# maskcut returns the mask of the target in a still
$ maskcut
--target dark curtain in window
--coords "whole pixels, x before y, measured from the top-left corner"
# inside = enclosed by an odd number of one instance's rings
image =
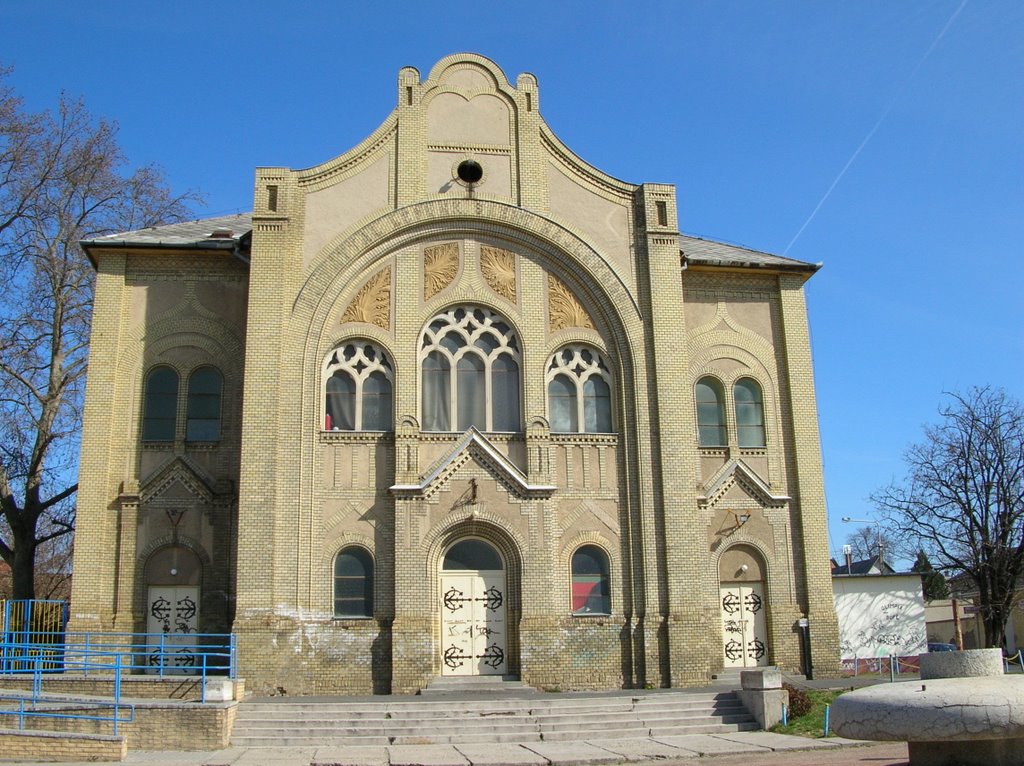
[[[350,547],[341,551],[335,559],[334,576],[334,614],[338,617],[371,617],[373,608],[373,562],[368,552],[360,547]]]
[[[337,371],[327,381],[325,429],[330,430],[355,430],[355,382],[347,372]]]
[[[220,437],[222,378],[220,371],[213,367],[201,367],[193,372],[189,379],[188,390],[186,436],[188,441],[218,441]]]
[[[156,367],[147,375],[145,389],[142,437],[144,441],[173,441],[176,433],[178,386],[179,379],[176,371],[168,367]]]
[[[492,427],[494,431],[516,432],[521,430],[520,397],[520,376],[518,363],[510,356],[503,353],[492,362]]]
[[[441,352],[433,351],[424,359],[422,370],[422,397],[423,431],[449,431],[451,427],[450,399],[451,395],[451,368],[448,360]]]

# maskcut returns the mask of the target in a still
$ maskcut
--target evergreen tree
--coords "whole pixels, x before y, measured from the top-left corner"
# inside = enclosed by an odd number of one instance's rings
[[[925,551],[919,550],[915,562],[910,570],[921,575],[924,599],[927,603],[937,599],[945,599],[949,597],[950,591],[944,575],[934,569]]]

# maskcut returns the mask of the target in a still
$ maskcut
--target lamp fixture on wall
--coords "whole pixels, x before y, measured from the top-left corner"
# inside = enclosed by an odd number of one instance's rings
[[[735,522],[732,532],[736,531],[750,520],[752,514],[748,513],[738,513],[734,511],[730,511],[730,514],[734,516]]]

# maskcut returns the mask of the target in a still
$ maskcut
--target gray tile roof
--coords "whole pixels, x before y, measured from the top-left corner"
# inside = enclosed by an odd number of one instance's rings
[[[104,236],[82,242],[83,247],[125,247],[216,248],[233,247],[252,230],[252,213],[239,214],[201,219]],[[679,235],[679,245],[684,262],[702,265],[755,268],[812,272],[820,268],[822,264],[812,264],[739,246],[687,235]],[[230,236],[212,238],[214,231],[231,231]]]
[[[729,244],[687,235],[680,235],[679,240],[680,249],[685,263],[716,266],[758,268],[793,271],[813,272],[818,270],[822,264],[812,264],[801,261]]]
[[[139,230],[104,236],[82,242],[82,247],[124,247],[128,246],[149,247],[218,247],[233,246],[252,229],[252,213],[242,213],[147,228]],[[231,235],[214,238],[212,234],[218,231],[225,232],[230,231]]]

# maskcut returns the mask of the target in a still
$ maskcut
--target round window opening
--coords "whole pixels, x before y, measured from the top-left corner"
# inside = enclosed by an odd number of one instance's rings
[[[474,184],[480,182],[483,176],[483,168],[479,163],[471,159],[467,159],[458,164],[456,171],[459,180],[467,184]]]

